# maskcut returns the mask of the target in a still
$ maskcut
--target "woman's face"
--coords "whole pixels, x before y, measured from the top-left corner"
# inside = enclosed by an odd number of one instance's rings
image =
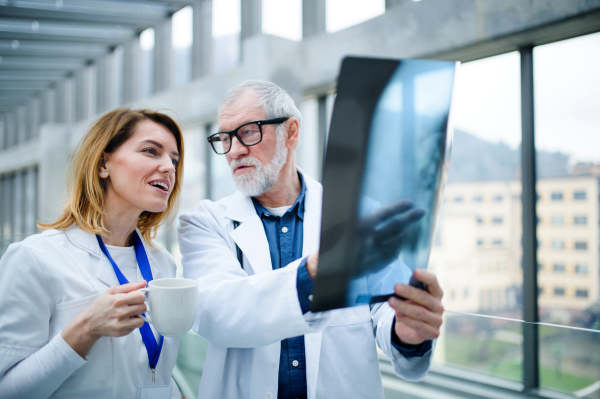
[[[139,214],[144,211],[155,213],[161,212],[165,210],[175,182],[175,172],[179,157],[176,140],[173,134],[164,126],[149,120],[143,120],[137,124],[132,136],[111,154],[104,153],[104,162],[99,171],[100,177],[106,180],[106,199],[107,207],[116,210],[124,216],[132,212]]]

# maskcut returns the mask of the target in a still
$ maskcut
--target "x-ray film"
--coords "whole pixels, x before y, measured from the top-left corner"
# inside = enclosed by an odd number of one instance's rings
[[[342,62],[328,140],[323,175],[323,209],[319,265],[311,308],[313,312],[380,302],[392,295],[395,283],[407,281],[415,268],[426,268],[435,231],[438,213],[449,164],[452,135],[450,113],[457,62],[408,59],[392,60],[348,57]]]

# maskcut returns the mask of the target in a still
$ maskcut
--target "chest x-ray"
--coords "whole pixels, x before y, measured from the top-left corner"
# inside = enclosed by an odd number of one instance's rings
[[[320,311],[384,301],[393,294],[394,284],[407,281],[415,268],[426,268],[433,239],[450,157],[452,130],[450,118],[451,100],[458,63],[426,60],[391,60],[348,57],[342,64],[328,142],[323,177],[324,195],[319,266],[311,310]]]

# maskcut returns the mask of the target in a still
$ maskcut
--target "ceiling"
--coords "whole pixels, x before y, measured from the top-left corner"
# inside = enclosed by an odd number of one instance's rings
[[[118,46],[134,39],[144,30],[161,23],[175,12],[188,5],[193,4],[194,0],[0,0],[0,113],[15,111],[18,106],[26,105],[31,98],[40,97],[44,90],[53,88],[57,81],[72,76],[77,70],[94,63],[111,52]]]

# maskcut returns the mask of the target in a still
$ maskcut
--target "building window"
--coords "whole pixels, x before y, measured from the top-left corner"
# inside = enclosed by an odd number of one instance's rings
[[[584,289],[577,289],[576,292],[576,297],[581,298],[588,298],[588,290]]]
[[[564,240],[556,239],[552,241],[552,248],[555,249],[560,250],[564,249],[565,245]]]
[[[578,250],[587,250],[588,247],[587,242],[579,241],[577,242],[575,242],[575,249]]]
[[[558,264],[558,263],[553,265],[553,271],[559,273],[564,273],[565,271],[565,265],[563,264]]]
[[[503,244],[503,240],[501,239],[494,239],[492,242],[492,244],[498,246]]]
[[[483,202],[483,197],[480,195],[475,195],[473,198],[473,202]]]
[[[501,217],[494,217],[492,221],[494,225],[495,224],[502,224],[503,222],[503,218]]]
[[[543,264],[539,262],[537,264],[537,270],[539,271],[543,269]]]
[[[586,192],[584,191],[576,191],[575,193],[574,191],[573,198],[575,200],[586,200]]]
[[[463,198],[462,196],[458,196],[454,198],[454,202],[458,203],[462,203],[463,202]]]
[[[589,272],[589,268],[587,265],[583,264],[577,264],[575,267],[575,273],[578,274],[587,275]]]
[[[563,193],[561,192],[552,192],[551,195],[551,200],[554,201],[562,201],[563,199]]]
[[[539,287],[538,285],[538,296],[542,295],[544,291],[544,288],[543,287]]]
[[[554,288],[554,295],[557,296],[564,296],[565,294],[565,289],[563,288]]]
[[[478,216],[477,215],[476,220],[477,224],[482,225],[483,223],[483,218]]]
[[[503,198],[503,196],[501,195],[495,195],[492,197],[492,201],[495,202],[502,202]]]
[[[587,225],[587,216],[574,216],[574,224],[577,225]]]
[[[477,246],[483,246],[484,243],[482,239],[478,239],[477,242]]]
[[[551,224],[554,225],[563,225],[564,223],[564,217],[561,215],[553,215],[551,218]]]

